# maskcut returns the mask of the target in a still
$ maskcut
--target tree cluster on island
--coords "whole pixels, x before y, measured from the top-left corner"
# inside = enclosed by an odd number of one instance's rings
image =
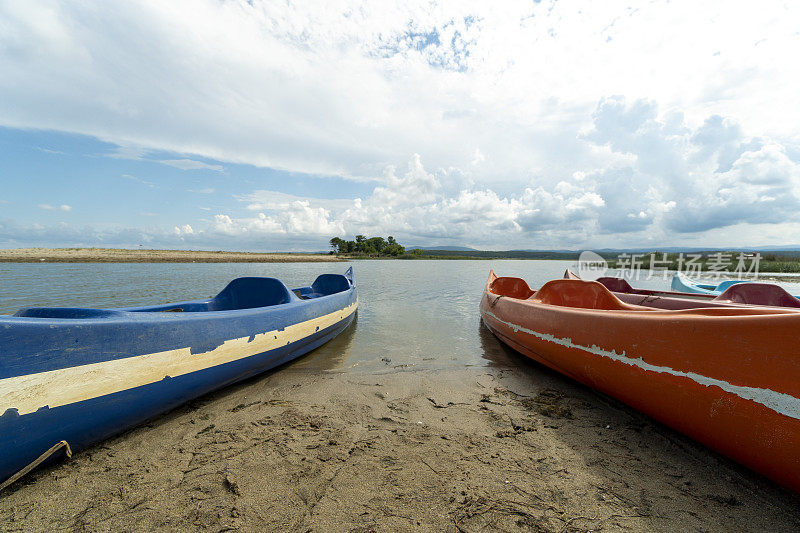
[[[347,240],[337,237],[332,238],[329,242],[332,249],[331,253],[339,255],[359,255],[375,257],[380,256],[390,256],[395,257],[405,255],[405,247],[401,245],[390,235],[386,240],[382,237],[374,237],[368,238],[363,235],[356,235],[354,240]]]

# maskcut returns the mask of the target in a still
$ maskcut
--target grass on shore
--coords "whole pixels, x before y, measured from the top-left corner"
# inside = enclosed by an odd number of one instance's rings
[[[0,262],[29,263],[55,262],[66,263],[123,263],[127,262],[180,263],[190,262],[207,263],[238,262],[331,262],[342,261],[338,258],[327,254],[238,252],[218,251],[130,249],[94,248],[21,248],[0,250]]]
[[[219,251],[132,249],[97,248],[23,248],[0,250],[0,262],[36,263],[41,262],[228,262],[330,262],[373,259],[427,260],[482,260],[505,259],[550,260],[577,260],[580,252],[520,251],[477,251],[425,250],[413,251],[397,256],[370,256],[366,254],[317,254],[282,252],[241,252]],[[657,252],[635,254],[639,270],[650,270],[651,266],[673,270],[685,271],[690,260],[701,273],[711,272],[738,273],[740,252],[722,252],[711,250],[684,254],[674,253],[665,254]],[[758,265],[758,272],[783,273],[800,273],[800,252],[762,253]],[[631,254],[622,255],[614,252],[602,252],[610,268],[631,269]],[[748,254],[744,259],[743,271],[752,270],[752,257]],[[621,257],[625,258],[623,264],[617,260]],[[719,260],[719,253],[726,262]]]

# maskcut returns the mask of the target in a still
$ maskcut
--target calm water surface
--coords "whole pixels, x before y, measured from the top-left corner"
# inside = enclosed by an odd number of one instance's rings
[[[295,363],[292,368],[325,369],[344,371],[513,364],[515,355],[505,348],[480,324],[478,306],[490,267],[500,275],[524,277],[533,288],[561,275],[572,261],[501,260],[483,261],[447,260],[393,261],[388,260],[347,263],[284,263],[262,264],[239,263],[219,264],[191,263],[167,264],[26,264],[0,263],[0,314],[10,314],[24,306],[114,307],[154,304],[212,297],[232,279],[241,276],[267,276],[280,278],[292,287],[309,285],[320,273],[342,273],[353,264],[359,296],[359,312],[355,324],[336,339]],[[659,278],[635,282],[638,287],[666,288],[669,283]],[[785,287],[800,294],[800,283],[786,283]]]

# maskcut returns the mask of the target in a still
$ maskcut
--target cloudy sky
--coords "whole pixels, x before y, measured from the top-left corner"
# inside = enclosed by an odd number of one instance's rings
[[[800,245],[800,4],[796,2],[434,1],[379,2],[341,1],[312,2],[224,1],[63,2],[0,0],[0,247],[93,245],[264,250],[321,250],[332,236],[389,235],[411,245],[465,245],[484,249]]]

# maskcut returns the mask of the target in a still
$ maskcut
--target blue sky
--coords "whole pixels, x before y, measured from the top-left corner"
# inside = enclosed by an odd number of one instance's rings
[[[62,132],[0,128],[0,166],[4,183],[0,199],[0,241],[8,246],[171,246],[186,247],[186,235],[182,241],[176,230],[190,223],[198,227],[213,222],[215,214],[247,212],[254,192],[266,187],[274,198],[281,194],[325,200],[362,196],[374,189],[367,182],[347,180],[334,176],[309,175],[234,163],[225,163],[200,157],[154,150],[124,148],[89,136]],[[251,245],[246,241],[236,243],[237,248],[250,249]],[[255,236],[255,247],[269,247],[269,241],[258,242]],[[318,244],[319,238],[312,238],[306,245]]]
[[[45,246],[100,246],[264,250],[321,250],[331,236],[392,235],[408,245],[466,245],[484,249],[670,246],[749,246],[800,244],[800,61],[800,7],[793,3],[599,2],[508,1],[501,8],[482,2],[412,1],[397,5],[343,1],[325,6],[254,1],[76,2],[37,1],[0,3],[0,247]]]

